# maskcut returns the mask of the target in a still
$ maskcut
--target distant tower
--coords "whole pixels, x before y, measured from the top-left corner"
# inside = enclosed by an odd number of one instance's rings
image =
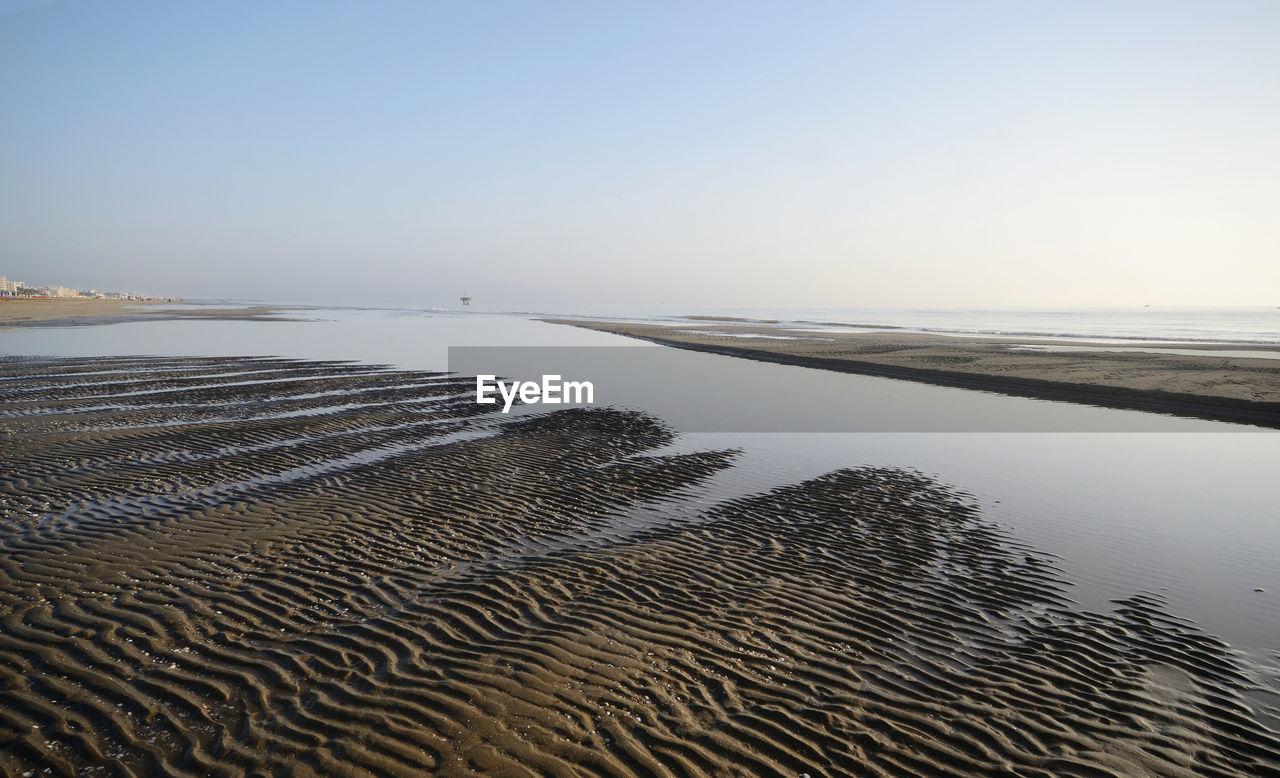
[[[467,306],[471,305],[471,297],[464,291],[463,295],[460,298],[462,305]]]

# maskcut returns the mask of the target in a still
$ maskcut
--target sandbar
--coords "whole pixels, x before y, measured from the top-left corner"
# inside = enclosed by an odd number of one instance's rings
[[[1036,398],[1156,412],[1280,428],[1280,360],[1239,356],[1200,356],[1182,353],[1087,351],[1037,351],[1018,348],[1029,345],[1062,346],[1062,341],[953,336],[893,331],[853,332],[824,332],[728,322],[709,326],[697,321],[681,325],[570,319],[545,319],[550,322],[638,338],[666,346],[786,364]],[[1222,349],[1222,344],[1169,344],[1178,351]],[[1275,351],[1275,346],[1231,345],[1232,350]],[[1080,346],[1102,347],[1107,344],[1081,341]]]

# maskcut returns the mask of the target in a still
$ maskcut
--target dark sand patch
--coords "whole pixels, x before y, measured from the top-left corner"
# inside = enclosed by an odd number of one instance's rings
[[[0,750],[0,773],[213,775],[288,774],[471,775],[1277,775],[1280,744],[1243,702],[1250,684],[1229,647],[1165,613],[1159,601],[1138,595],[1108,615],[1077,612],[1062,596],[1063,580],[1049,560],[1009,542],[965,497],[915,473],[882,469],[851,470],[720,504],[689,520],[667,511],[712,474],[734,465],[733,451],[654,455],[675,433],[646,415],[608,410],[574,410],[514,420],[478,412],[455,377],[339,364],[252,359],[0,361]]]
[[[623,322],[546,319],[552,323],[570,325],[637,338],[667,346],[771,362],[1031,397],[1274,427],[1280,427],[1280,362],[1274,359],[1123,352],[1070,352],[1015,350],[1009,346],[1050,343],[1046,341],[972,338],[891,332],[811,332],[752,324],[677,327]],[[1265,346],[1231,346],[1240,350],[1275,350]],[[1222,347],[1205,344],[1204,350]],[[1180,343],[1178,349],[1194,348]]]

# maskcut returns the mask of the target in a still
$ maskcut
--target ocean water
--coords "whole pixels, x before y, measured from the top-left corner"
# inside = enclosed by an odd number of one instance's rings
[[[918,470],[973,496],[986,519],[1000,524],[1015,540],[1057,557],[1082,609],[1106,610],[1112,601],[1146,591],[1164,599],[1170,612],[1229,642],[1250,663],[1259,686],[1280,696],[1280,537],[1280,482],[1273,474],[1280,457],[1280,434],[1245,426],[1012,397],[642,346],[619,336],[538,322],[528,315],[395,309],[328,309],[305,312],[305,322],[142,321],[104,325],[0,328],[0,355],[96,356],[132,354],[229,356],[252,355],[345,360],[427,370],[446,370],[451,346],[639,348],[668,355],[640,367],[649,384],[632,375],[632,391],[609,402],[655,414],[683,433],[673,450],[739,449],[738,465],[691,492],[688,499],[700,505],[758,492],[844,467],[889,466]],[[1223,342],[1260,342],[1266,315],[1259,313],[1232,329],[1203,319],[1196,332],[1217,332]],[[969,415],[1025,431],[1012,433],[948,422]],[[760,432],[761,415],[792,413],[772,429]],[[1101,326],[1101,320],[1074,319],[1059,331]],[[1026,329],[1013,317],[980,329]],[[930,324],[961,326],[963,316],[947,319],[938,313]],[[819,432],[807,424],[826,419],[837,432]],[[1145,334],[1173,331],[1169,320]],[[891,315],[905,327],[910,311]],[[698,424],[714,413],[719,426]]]

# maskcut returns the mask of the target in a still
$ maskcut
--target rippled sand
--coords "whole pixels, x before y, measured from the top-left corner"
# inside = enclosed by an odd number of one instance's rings
[[[574,410],[516,420],[476,410],[467,380],[344,364],[252,359],[0,361],[0,773],[219,775],[905,775],[1280,775],[1280,741],[1257,722],[1242,697],[1249,684],[1228,647],[1139,595],[1106,615],[1077,612],[1065,598],[1059,570],[1034,550],[1015,546],[962,495],[913,472],[855,469],[697,509],[689,496],[708,477],[735,464],[732,450],[659,456],[675,434],[652,417],[611,410]]]

